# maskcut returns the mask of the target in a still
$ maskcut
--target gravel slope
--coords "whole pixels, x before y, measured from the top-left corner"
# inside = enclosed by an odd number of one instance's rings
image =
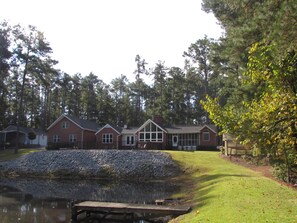
[[[154,180],[163,179],[175,176],[179,174],[180,170],[178,166],[171,158],[168,154],[157,151],[148,151],[142,150],[138,151],[126,150],[64,150],[60,151],[43,151],[29,154],[21,157],[13,161],[5,162],[0,163],[0,172],[2,176],[21,176],[36,177],[59,178],[73,178],[92,179],[96,178],[115,179],[132,179],[137,180],[141,179]]]

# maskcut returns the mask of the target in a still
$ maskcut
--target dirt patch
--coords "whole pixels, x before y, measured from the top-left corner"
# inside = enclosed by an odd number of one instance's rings
[[[246,161],[246,160],[239,156],[229,156],[221,155],[221,158],[233,163],[239,165],[246,167],[254,171],[261,173],[261,175],[262,175],[275,181],[283,185],[294,189],[297,190],[297,187],[280,180],[276,178],[273,174],[273,167],[269,165],[258,165],[252,164]]]

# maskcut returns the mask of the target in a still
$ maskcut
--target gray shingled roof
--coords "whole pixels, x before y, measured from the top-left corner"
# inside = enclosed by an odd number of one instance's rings
[[[122,132],[123,128],[115,125],[109,124],[109,126],[113,128],[115,130],[120,133]]]
[[[188,133],[186,134],[195,133],[200,133],[202,129],[206,126],[210,129],[216,133],[217,133],[217,129],[215,125],[208,124],[208,125],[199,126],[195,125],[190,125],[192,126],[187,125],[173,126],[167,127],[163,127],[165,131],[169,134],[179,134]],[[139,127],[130,127],[132,128],[123,129],[121,133],[124,134],[135,134]]]
[[[201,126],[173,126],[171,127],[167,127],[165,128],[169,134],[173,134],[186,133],[199,133],[201,129]]]
[[[96,122],[84,119],[81,119],[74,116],[66,115],[67,118],[71,120],[83,129],[85,129],[97,131],[101,128]]]
[[[122,130],[122,134],[135,134],[136,132],[139,128],[140,127],[128,127],[130,128],[125,128]]]
[[[27,134],[31,132],[33,132],[37,134],[44,134],[45,132],[39,129],[35,129],[27,127],[24,127],[20,126],[19,129],[19,131],[25,134]],[[13,125],[11,125],[9,126],[0,132],[3,132],[1,133],[8,132],[16,132],[17,130],[17,126]]]
[[[216,127],[213,125],[209,125],[199,126],[195,125],[189,126],[183,125],[185,126],[178,126],[166,127],[165,129],[167,130],[168,134],[174,134],[191,133],[199,133],[203,127],[204,128],[206,126],[212,130],[212,131],[217,132]]]

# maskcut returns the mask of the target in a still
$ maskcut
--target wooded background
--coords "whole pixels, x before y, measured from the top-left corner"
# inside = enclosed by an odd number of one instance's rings
[[[12,124],[45,129],[63,113],[93,120],[100,124],[109,123],[119,125],[137,126],[153,116],[162,116],[168,124],[197,124],[213,122],[224,132],[234,135],[238,140],[253,149],[254,155],[268,156],[275,165],[278,176],[289,182],[297,182],[297,60],[296,52],[297,40],[297,5],[295,0],[203,0],[202,9],[214,14],[224,31],[223,37],[215,40],[205,37],[190,44],[183,54],[185,60],[184,67],[167,67],[163,61],[157,61],[155,66],[148,68],[144,58],[136,54],[135,59],[135,80],[128,80],[125,75],[120,74],[109,83],[105,83],[95,74],[69,74],[65,71],[53,69],[57,62],[51,56],[52,50],[44,35],[33,26],[25,27],[18,25],[11,25],[4,21],[0,25],[0,129]],[[153,79],[152,84],[144,81],[146,74]]]

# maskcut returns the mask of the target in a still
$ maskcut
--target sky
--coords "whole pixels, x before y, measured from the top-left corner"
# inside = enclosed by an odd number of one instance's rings
[[[8,0],[0,0],[0,20],[6,20],[12,25],[19,24],[23,26],[32,25],[36,26],[39,31],[43,32],[53,51],[52,58],[59,61],[56,68],[71,75],[80,73],[84,76],[92,72],[106,83],[123,74],[132,82],[136,78],[133,73],[136,68],[135,58],[138,53],[148,64],[146,68],[153,68],[158,61],[164,61],[167,67],[177,66],[183,68],[184,64],[183,52],[188,50],[189,45],[206,36],[214,38],[220,37],[222,32],[214,16],[201,11],[201,0]]]

